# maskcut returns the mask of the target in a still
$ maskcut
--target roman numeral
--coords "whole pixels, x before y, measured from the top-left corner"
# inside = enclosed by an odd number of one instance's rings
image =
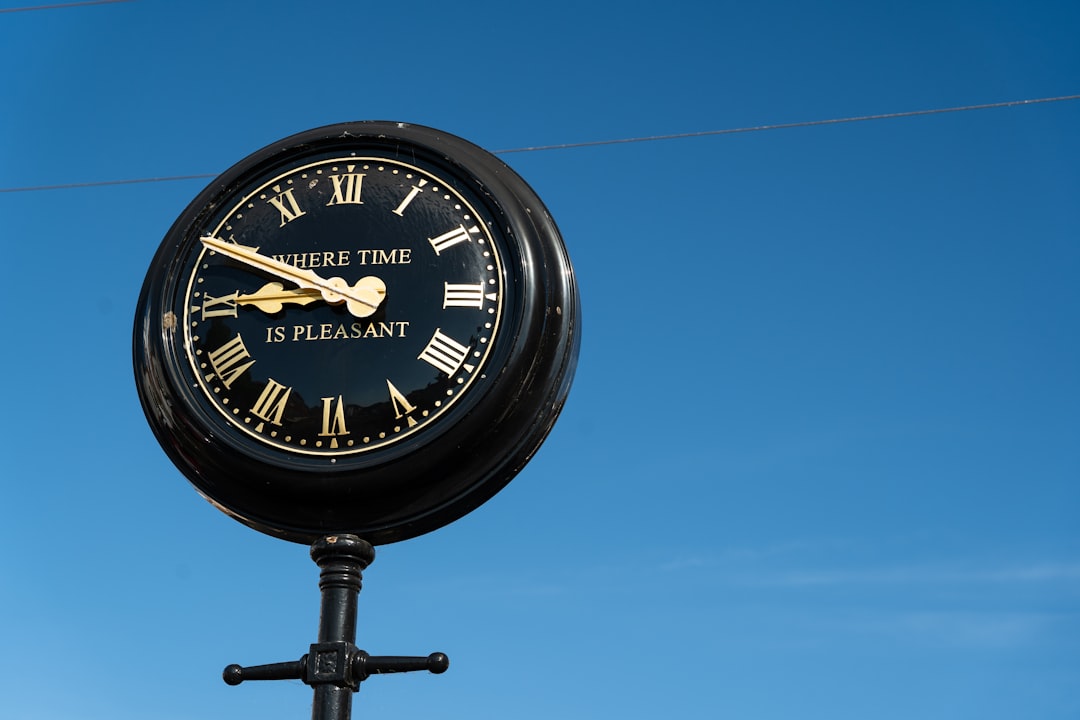
[[[255,360],[251,358],[242,340],[242,336],[238,334],[235,338],[213,351],[208,353],[208,358],[214,372],[204,378],[209,382],[216,374],[227,389],[231,388],[231,384],[244,372],[254,364]]]
[[[444,286],[444,295],[443,308],[454,307],[461,307],[482,309],[484,300],[484,288],[482,283],[470,284],[454,284],[446,282]]]
[[[388,389],[396,419],[406,418],[409,427],[413,427],[417,425],[417,421],[410,416],[409,414],[416,410],[415,406],[411,405],[406,398],[388,379],[387,382]]]
[[[205,321],[209,318],[226,316],[231,317],[237,317],[237,291],[229,295],[218,298],[204,293],[201,309],[201,319]]]
[[[275,185],[274,191],[279,193],[276,197],[272,197],[267,201],[274,206],[281,214],[281,222],[279,227],[283,227],[289,222],[305,214],[305,213],[299,206],[294,196],[292,188],[280,193],[280,187]]]
[[[437,255],[447,248],[462,242],[470,241],[469,234],[480,234],[479,228],[475,226],[467,229],[462,225],[454,229],[437,237],[428,239]]]
[[[419,193],[423,192],[422,188],[429,182],[424,179],[420,179],[416,185],[412,186],[409,192],[396,209],[391,212],[402,217],[405,210],[408,206],[416,197]]]
[[[284,386],[269,377],[266,385],[250,411],[254,415],[264,421],[280,426],[285,407],[292,390],[292,388]],[[256,428],[256,432],[261,432],[265,423],[260,423]]]
[[[437,329],[427,345],[418,357],[449,376],[453,376],[459,370],[468,354],[469,348],[461,344],[441,332],[441,329]],[[465,367],[471,370],[470,366]]]
[[[340,394],[336,399],[332,397],[321,398],[323,407],[322,426],[320,437],[331,437],[330,448],[338,448],[337,436],[349,434],[345,422],[343,398]]]
[[[349,165],[347,174],[330,175],[333,186],[333,196],[327,206],[343,204],[363,204],[361,198],[362,181],[364,177],[364,173],[353,173],[354,165]]]

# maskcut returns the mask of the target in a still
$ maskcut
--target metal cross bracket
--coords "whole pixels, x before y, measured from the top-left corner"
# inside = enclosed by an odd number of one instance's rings
[[[227,684],[235,686],[245,681],[298,679],[310,686],[328,684],[358,690],[360,683],[372,675],[425,670],[437,675],[445,672],[449,665],[449,659],[445,654],[437,652],[424,657],[406,656],[373,656],[348,642],[311,644],[310,652],[297,661],[245,667],[235,664],[228,665],[223,672],[223,679]]]
[[[362,572],[374,559],[374,549],[369,543],[353,535],[325,536],[312,545],[311,556],[321,569],[319,585],[322,599],[318,642],[312,644],[308,652],[297,661],[244,667],[232,663],[224,669],[223,678],[228,685],[239,685],[243,681],[297,679],[314,688],[312,720],[349,720],[351,713],[351,696],[370,675],[425,670],[437,674],[445,672],[450,664],[446,654],[437,652],[424,657],[402,656],[373,656],[355,646],[355,639],[358,592],[361,588]]]

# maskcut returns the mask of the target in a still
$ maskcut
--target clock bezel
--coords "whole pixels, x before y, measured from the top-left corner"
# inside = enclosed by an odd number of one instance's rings
[[[502,161],[466,140],[431,128],[410,124],[372,121],[337,124],[299,133],[252,153],[214,180],[192,201],[166,234],[146,276],[136,316],[133,350],[137,389],[151,428],[168,456],[203,496],[232,517],[264,533],[306,545],[327,534],[348,532],[380,545],[433,531],[475,509],[507,484],[539,448],[560,413],[572,380],[580,341],[580,303],[572,267],[556,225],[535,192]],[[412,163],[418,157],[437,174],[460,185],[459,190],[483,205],[474,209],[499,225],[505,289],[502,325],[486,360],[486,375],[424,430],[384,448],[345,457],[306,457],[268,447],[226,423],[206,397],[185,379],[184,332],[167,315],[188,279],[181,273],[197,229],[204,226],[208,217],[251,188],[252,180],[302,163],[304,158],[328,152],[377,156]]]

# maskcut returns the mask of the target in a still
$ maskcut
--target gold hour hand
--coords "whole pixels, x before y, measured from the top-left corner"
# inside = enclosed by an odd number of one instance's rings
[[[313,289],[284,289],[282,283],[272,282],[265,285],[254,293],[246,294],[239,294],[236,299],[238,304],[252,305],[268,314],[278,313],[286,303],[301,305],[306,305],[321,299],[322,295],[320,291]]]
[[[300,289],[315,291],[326,302],[332,304],[344,303],[351,314],[361,319],[373,314],[385,299],[386,287],[382,280],[374,276],[365,276],[350,286],[344,279],[337,277],[326,279],[311,270],[300,268],[259,253],[258,249],[223,241],[210,235],[199,238],[206,247],[255,268],[297,285]]]

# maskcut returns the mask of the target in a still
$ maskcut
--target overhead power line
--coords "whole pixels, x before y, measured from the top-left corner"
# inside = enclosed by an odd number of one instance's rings
[[[513,148],[494,151],[494,154],[504,154],[590,147],[619,144],[636,143],[766,131],[912,117],[969,111],[994,109],[1045,103],[1080,100],[1080,94],[920,110],[796,122],[660,135]],[[176,181],[214,178],[216,173],[199,174],[85,182],[5,188],[0,188],[0,193],[28,192]],[[114,2],[123,0],[107,0]]]
[[[134,0],[85,0],[81,2],[74,2],[12,8],[0,9],[0,14],[5,13],[23,12],[39,10],[64,9],[85,6],[111,4],[123,2],[130,2]]]
[[[200,179],[207,179],[217,177],[218,173],[199,174],[141,178],[84,182],[7,188],[0,188],[0,193],[28,192],[110,186],[164,182]]]
[[[619,139],[525,147],[495,151],[496,154],[578,148],[617,144],[645,142],[776,130],[891,119],[978,110],[983,110],[1080,99],[1080,95],[1063,96],[931,109],[817,120],[692,132]]]

